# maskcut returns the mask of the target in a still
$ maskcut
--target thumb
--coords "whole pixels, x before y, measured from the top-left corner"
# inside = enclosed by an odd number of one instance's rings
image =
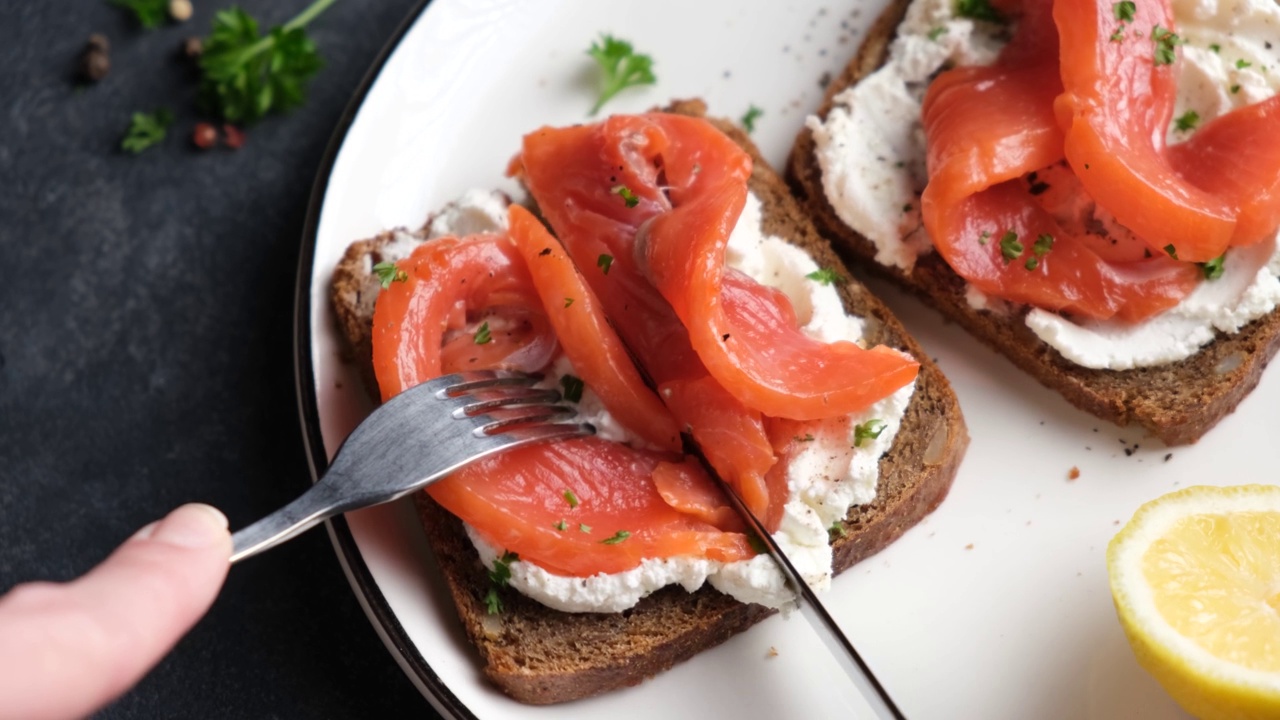
[[[0,599],[0,718],[51,719],[85,716],[125,692],[162,658],[211,605],[228,571],[231,546],[226,517],[210,506],[195,504],[180,507],[158,522],[143,528],[88,574],[67,584],[33,583],[18,586]]]

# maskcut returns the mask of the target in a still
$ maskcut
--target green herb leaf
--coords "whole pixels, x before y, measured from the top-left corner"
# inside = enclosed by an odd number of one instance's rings
[[[1187,132],[1195,128],[1200,118],[1197,112],[1193,110],[1189,110],[1175,120],[1175,126],[1178,131],[1183,132]]]
[[[1005,260],[1006,264],[1021,256],[1025,249],[1021,242],[1018,239],[1018,235],[1012,231],[1006,231],[1000,242],[1001,253]]]
[[[563,496],[571,508],[576,508],[579,504],[579,500],[575,493],[570,489],[566,489],[563,494]]]
[[[168,127],[174,120],[172,113],[163,107],[150,114],[138,112],[132,114],[131,122],[125,136],[121,142],[121,149],[136,155],[140,153],[165,139]]]
[[[1042,257],[1048,253],[1052,248],[1054,243],[1054,237],[1049,234],[1040,234],[1032,247],[1033,253],[1036,257]]]
[[[392,282],[407,282],[408,276],[404,270],[399,269],[394,262],[384,261],[374,265],[372,269],[378,279],[382,289],[388,289]]]
[[[599,42],[593,42],[591,47],[587,52],[595,60],[601,71],[602,79],[600,94],[589,114],[595,115],[601,107],[619,92],[629,87],[656,84],[656,78],[652,71],[653,61],[649,55],[635,53],[631,44],[604,33]]]
[[[487,321],[485,321],[479,327],[474,337],[475,344],[482,345],[489,343],[492,339],[491,332]]]
[[[607,276],[613,262],[613,256],[606,254],[600,254],[597,260],[597,266],[602,269],[603,273]]]
[[[1028,258],[1024,265],[1025,269],[1029,271],[1033,271],[1038,268],[1039,263],[1039,259],[1035,256]]]
[[[988,231],[983,231],[980,235],[978,241],[980,245],[986,245],[990,239],[991,233]]]
[[[567,529],[567,525],[566,521],[562,518],[559,522],[553,525],[553,529],[554,528],[560,531],[563,531]]]
[[[1174,259],[1178,259],[1177,256],[1176,247],[1172,244],[1167,244],[1163,249],[1168,255]]]
[[[938,26],[931,29],[927,35],[928,39],[935,42],[944,34],[948,33],[948,28],[945,26]]]
[[[584,523],[580,523],[579,528],[580,532],[584,533],[588,533],[588,534],[592,532],[592,527]]]
[[[486,605],[488,615],[498,615],[502,613],[504,609],[501,599],[496,588],[491,587],[486,594],[483,599]]]
[[[1221,50],[1221,46],[1217,43],[1213,43],[1208,46],[1211,51],[1218,54]]]
[[[823,285],[830,285],[836,282],[843,280],[842,276],[832,268],[822,268],[806,275],[807,279],[813,280]]]
[[[631,208],[635,207],[639,204],[639,199],[626,185],[617,185],[611,189],[611,193],[618,195],[624,200],[626,207]]]
[[[167,17],[169,0],[109,0],[111,4],[131,11],[140,26],[146,29],[154,29],[164,23]]]
[[[1110,41],[1115,42],[1119,42],[1124,39],[1125,35],[1126,26],[1122,24],[1109,36]]]
[[[755,126],[755,121],[763,115],[763,110],[752,104],[741,119],[741,125],[746,129],[748,133],[754,132]]]
[[[488,573],[490,581],[498,588],[506,587],[511,577],[510,564],[520,559],[516,553],[508,551],[504,551],[502,555],[494,559],[492,566]]]
[[[803,437],[798,435],[793,437],[793,440],[797,442],[812,442],[815,438],[812,433],[806,433]]]
[[[955,7],[956,15],[973,19],[1002,23],[1006,22],[1006,18],[994,9],[988,0],[956,0]]]
[[[1230,91],[1232,94],[1236,94],[1240,91],[1241,87],[1239,84],[1234,84],[1230,87]]]
[[[830,540],[834,540],[839,537],[843,537],[847,535],[847,533],[840,521],[835,521],[830,527],[828,531]]]
[[[854,437],[854,447],[861,447],[864,441],[869,440],[873,440],[879,437],[887,426],[883,420],[877,419],[871,419],[864,423],[861,423],[855,426]]]
[[[561,377],[560,383],[563,388],[563,395],[566,400],[573,402],[581,402],[585,384],[583,380],[571,374],[567,374]]]
[[[1176,60],[1175,47],[1183,42],[1176,33],[1157,25],[1152,28],[1151,37],[1155,43],[1154,62],[1156,66],[1172,64]]]
[[[1131,0],[1122,0],[1113,4],[1113,11],[1116,19],[1125,22],[1129,22],[1133,21],[1136,8],[1136,4]]]
[[[602,540],[601,543],[611,545],[618,544],[629,538],[631,534],[628,531],[620,530],[609,538]]]
[[[564,302],[564,307],[567,308],[571,306],[574,302],[574,298],[570,297],[565,297]]]
[[[1206,280],[1215,280],[1221,277],[1224,271],[1224,262],[1225,254],[1204,263],[1199,264]]]
[[[200,102],[206,111],[233,123],[252,123],[273,112],[281,112],[301,104],[305,96],[305,85],[322,65],[316,46],[306,35],[304,27],[336,0],[316,0],[300,14],[284,25],[272,28],[265,36],[260,33],[258,22],[239,7],[232,7],[216,14],[210,35],[204,40],[200,63],[201,77],[199,91]]]
[[[1252,63],[1243,59],[1238,59],[1235,63],[1235,67],[1238,69],[1244,69],[1252,66]]]

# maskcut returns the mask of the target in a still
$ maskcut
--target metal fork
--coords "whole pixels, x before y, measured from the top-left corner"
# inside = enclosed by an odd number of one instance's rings
[[[512,371],[474,371],[440,377],[401,393],[379,407],[346,438],[323,477],[294,501],[233,535],[233,563],[284,542],[334,515],[394,500],[426,486],[465,465],[498,452],[530,444],[594,434],[595,428],[589,424],[554,421],[569,419],[577,410],[556,403],[562,398],[557,390],[534,388],[540,377]]]

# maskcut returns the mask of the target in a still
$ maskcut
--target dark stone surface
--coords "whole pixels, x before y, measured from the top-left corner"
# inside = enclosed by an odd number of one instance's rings
[[[0,592],[28,579],[68,579],[91,567],[133,531],[183,502],[199,500],[221,507],[238,527],[284,504],[309,483],[294,399],[291,338],[293,284],[306,205],[321,155],[347,101],[381,47],[418,0],[337,3],[312,26],[326,61],[303,108],[253,127],[243,150],[200,153],[189,144],[195,115],[191,68],[175,57],[184,37],[207,32],[213,12],[229,3],[196,1],[196,17],[186,24],[143,33],[121,11],[103,2],[0,2],[0,340]],[[323,531],[317,531],[235,569],[209,616],[138,687],[101,714],[109,718],[429,718],[435,715],[383,648],[352,594]],[[133,158],[116,149],[132,111],[170,107],[178,118],[165,144]],[[111,38],[112,73],[97,86],[78,88],[72,79],[77,56],[92,31]],[[305,0],[246,0],[245,8],[268,24],[282,22],[305,5]]]

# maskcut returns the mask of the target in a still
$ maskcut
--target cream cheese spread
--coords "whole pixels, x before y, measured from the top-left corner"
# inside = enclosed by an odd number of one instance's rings
[[[878,263],[911,271],[918,256],[932,247],[918,217],[919,195],[925,184],[925,145],[919,110],[930,78],[946,66],[993,63],[1008,29],[955,16],[953,0],[916,0],[909,8],[884,65],[861,82],[837,95],[825,122],[813,116],[806,121],[813,133],[825,194],[841,220],[875,244]],[[1071,361],[1089,368],[1120,370],[1166,364],[1192,356],[1219,332],[1229,333],[1272,311],[1280,300],[1280,259],[1273,241],[1251,248],[1234,249],[1227,253],[1222,277],[1205,283],[1173,309],[1137,326],[1111,322],[1072,321],[1054,313],[1031,308],[1025,320],[1035,334]],[[1175,118],[1194,110],[1200,125],[1239,106],[1266,100],[1280,89],[1280,6],[1273,0],[1172,0],[1178,34],[1183,40]],[[965,296],[972,308],[1011,313],[1018,307],[970,289]],[[1179,131],[1174,123],[1169,130],[1169,142],[1185,140],[1195,130]]]
[[[880,457],[891,447],[914,389],[913,383],[851,418],[851,423],[832,422],[819,428],[788,468],[789,498],[781,525],[774,536],[811,586],[821,589],[829,584],[833,569],[828,529],[855,505],[869,502],[875,497]],[[726,563],[691,557],[646,560],[630,571],[579,578],[556,575],[526,561],[511,562],[510,586],[549,607],[568,612],[615,612],[624,610],[659,588],[677,584],[692,592],[706,583],[742,601],[785,609],[795,600],[774,560],[765,554],[744,562]],[[751,194],[731,235],[726,256],[726,266],[785,293],[791,301],[803,330],[815,339],[860,341],[864,333],[864,320],[846,314],[835,288],[805,277],[820,268],[806,252],[762,231],[760,201]],[[634,444],[640,440],[621,428],[586,389],[581,403],[603,436]],[[877,418],[886,424],[879,436],[854,448],[853,426]],[[486,566],[501,554],[471,528],[467,530]],[[563,359],[551,370],[557,377],[573,368]]]

